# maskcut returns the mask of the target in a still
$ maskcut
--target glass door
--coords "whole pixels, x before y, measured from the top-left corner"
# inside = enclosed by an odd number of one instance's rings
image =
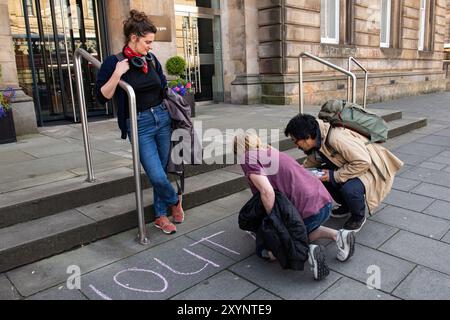
[[[16,58],[20,58],[21,64],[18,68],[19,82],[29,95],[33,95],[41,118],[39,122],[45,122],[59,120],[79,121],[79,111],[74,70],[74,51],[81,46],[100,60],[101,52],[98,28],[96,1],[90,0],[23,0],[23,13],[10,13],[13,19],[13,35],[16,47]],[[88,116],[109,114],[108,109],[96,103],[94,89],[96,70],[89,63],[83,63],[83,78],[85,82],[85,88]],[[25,20],[25,28],[21,26],[20,21],[21,15]],[[26,51],[25,42],[30,44]]]
[[[193,83],[196,101],[223,101],[223,81],[222,58],[219,10],[214,9],[176,5],[177,52],[177,54],[184,57],[187,63],[186,72],[186,78]]]

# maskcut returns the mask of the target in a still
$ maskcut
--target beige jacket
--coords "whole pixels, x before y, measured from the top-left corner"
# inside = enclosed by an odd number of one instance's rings
[[[403,162],[400,160],[388,150],[380,145],[375,143],[367,144],[368,139],[361,135],[351,130],[342,128],[332,128],[330,132],[330,124],[326,123],[321,120],[317,120],[320,128],[322,141],[320,150],[330,161],[336,165],[339,169],[334,172],[334,178],[337,183],[344,183],[348,180],[354,178],[359,178],[365,186],[366,193],[365,194],[370,215],[377,208],[390,191],[393,183],[396,172],[403,166]],[[316,167],[320,164],[314,155],[309,155],[304,163],[304,167]],[[328,142],[331,148],[327,148],[326,141],[328,133],[330,133]]]

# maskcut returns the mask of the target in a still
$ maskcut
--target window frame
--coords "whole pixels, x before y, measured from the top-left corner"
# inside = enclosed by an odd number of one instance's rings
[[[321,21],[321,43],[328,44],[339,44],[340,42],[340,0],[333,0],[331,1],[335,1],[335,5],[336,11],[334,12],[335,16],[335,33],[336,37],[332,38],[328,37],[327,31],[327,27],[328,15],[330,12],[328,11],[327,0],[322,0],[321,1],[321,11],[322,9],[322,5],[323,1],[325,1],[325,21]],[[322,37],[322,28],[325,28],[325,33],[326,37]]]
[[[383,48],[390,48],[391,46],[391,41],[392,19],[392,0],[380,0],[381,7],[380,12],[380,47]],[[384,30],[385,34],[385,38],[386,42],[382,42],[383,34],[382,23],[384,17],[386,21],[386,30]],[[387,12],[383,12],[383,1],[386,1],[386,8]],[[385,18],[384,16],[385,13]]]

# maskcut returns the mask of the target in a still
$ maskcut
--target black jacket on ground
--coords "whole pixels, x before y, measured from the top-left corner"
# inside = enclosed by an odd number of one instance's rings
[[[309,242],[306,228],[295,206],[280,192],[276,191],[274,208],[269,216],[265,211],[259,193],[255,194],[244,206],[239,213],[239,227],[243,230],[250,231],[256,233],[256,240],[257,246],[262,245],[272,252],[284,269],[304,270],[304,264],[308,258]]]

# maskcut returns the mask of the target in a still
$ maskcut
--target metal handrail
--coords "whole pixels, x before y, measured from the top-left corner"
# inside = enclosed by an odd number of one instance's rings
[[[138,213],[139,233],[137,241],[141,244],[146,246],[149,243],[146,230],[143,205],[143,195],[141,183],[141,172],[138,141],[137,119],[136,100],[135,92],[131,86],[125,82],[121,80],[118,85],[128,94],[131,123],[131,138],[133,158],[133,163],[136,193],[136,205]],[[78,48],[75,52],[75,72],[79,99],[82,124],[83,137],[88,175],[87,182],[95,182],[91,153],[86,107],[86,104],[84,92],[84,85],[82,79],[81,59],[83,58],[92,64],[95,68],[100,69],[101,63],[84,49]]]
[[[364,71],[365,75],[364,95],[363,106],[364,109],[366,109],[367,101],[368,81],[368,70],[357,60],[353,57],[349,57],[348,64],[348,71],[352,72],[351,71],[352,62],[355,64]],[[350,76],[348,79],[348,89],[349,91],[350,83]]]
[[[352,87],[352,102],[356,104],[356,78],[355,74],[329,62],[311,54],[307,52],[303,52],[298,56],[299,64],[299,91],[300,109],[300,113],[303,113],[304,107],[304,103],[303,80],[303,57],[308,57],[316,61],[336,70],[352,78],[353,82]],[[349,91],[348,93],[347,99],[349,99]]]

